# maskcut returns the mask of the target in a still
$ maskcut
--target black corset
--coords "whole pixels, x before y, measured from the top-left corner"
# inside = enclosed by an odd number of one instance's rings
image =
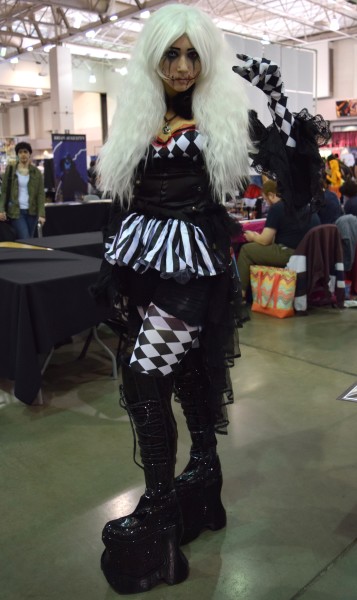
[[[178,212],[187,217],[192,216],[196,213],[201,213],[215,204],[205,166],[201,163],[194,162],[184,158],[182,159],[160,159],[154,160],[147,164],[145,170],[139,169],[135,182],[133,203],[131,209],[135,211],[155,213],[179,218]]]

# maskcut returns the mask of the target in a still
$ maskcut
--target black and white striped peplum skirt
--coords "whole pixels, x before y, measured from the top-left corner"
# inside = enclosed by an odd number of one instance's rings
[[[200,228],[189,222],[173,218],[163,219],[154,218],[133,212],[122,221],[120,229],[107,249],[105,257],[109,263],[130,267],[139,274],[145,273],[149,269],[154,269],[159,272],[161,277],[165,279],[171,278],[183,284],[194,278],[215,276],[226,271],[223,259],[210,247],[204,234]]]

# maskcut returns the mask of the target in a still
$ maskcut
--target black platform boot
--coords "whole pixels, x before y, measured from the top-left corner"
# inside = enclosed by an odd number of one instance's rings
[[[147,591],[159,583],[165,582],[172,585],[182,582],[188,575],[188,562],[179,547],[183,530],[182,518],[174,486],[174,469],[176,454],[177,434],[176,425],[171,408],[172,376],[157,378],[134,372],[128,365],[124,364],[122,374],[126,406],[135,428],[145,474],[146,490],[135,510],[130,515],[108,522],[104,528],[102,537],[106,548],[102,556],[102,569],[110,585],[119,593],[127,594]]]
[[[181,474],[175,478],[175,487],[179,501],[183,519],[184,529],[181,544],[187,543],[195,539],[203,529],[219,530],[226,525],[226,513],[221,501],[222,475],[220,461],[216,451],[217,443],[207,398],[207,379],[202,362],[201,349],[191,349],[183,361],[181,374],[175,375],[175,393],[182,406],[192,441],[189,462]]]

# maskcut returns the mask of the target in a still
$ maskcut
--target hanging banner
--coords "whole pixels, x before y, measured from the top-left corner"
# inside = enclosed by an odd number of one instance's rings
[[[64,134],[52,134],[52,141],[55,181],[56,188],[55,199],[56,202],[66,202],[81,201],[88,192],[87,161],[86,144],[86,135]]]

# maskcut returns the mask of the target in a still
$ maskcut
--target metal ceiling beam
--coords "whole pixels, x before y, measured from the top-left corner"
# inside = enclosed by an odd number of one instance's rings
[[[334,6],[332,7],[327,7],[326,4],[318,0],[309,0],[310,3],[314,5],[318,6],[322,8],[327,12],[331,12],[335,15],[339,15],[352,20],[353,21],[357,21],[357,11],[351,12],[347,10],[349,9],[345,9],[345,12],[342,12],[344,7],[338,4],[334,4]]]
[[[98,15],[98,20],[87,24],[79,28],[70,28],[61,34],[50,37],[45,37],[42,32],[37,44],[34,42],[33,46],[37,51],[40,46],[51,44],[58,44],[64,42],[69,39],[75,44],[75,37],[88,31],[97,29],[110,22],[110,15],[104,16]],[[118,2],[118,7],[125,8],[119,12],[115,13],[120,20],[129,18],[141,12],[136,5],[130,5]],[[145,10],[156,7],[167,3],[160,0],[148,0],[145,4]],[[18,49],[10,54],[5,58],[10,59],[14,56],[28,51],[24,48],[21,48],[21,44],[14,46]],[[35,21],[32,4],[31,8],[33,17],[28,19],[38,33],[41,23]],[[42,1],[40,6],[47,8],[58,5],[58,2],[47,2],[45,5]],[[73,4],[77,2],[84,2],[85,0],[66,0],[63,2],[61,1],[62,4]],[[95,0],[86,0],[86,3],[92,5],[96,4]],[[11,34],[16,36],[16,31]],[[19,35],[20,39],[24,36]],[[29,14],[29,8],[26,13]],[[108,5],[110,3],[106,0]]]
[[[8,21],[17,19],[21,20],[21,15],[27,15],[29,11],[33,9],[37,6],[43,6],[43,2],[37,1],[33,2],[17,2],[13,5],[9,7],[8,4],[3,10],[0,6],[0,26],[7,25]]]
[[[22,36],[14,35],[12,33],[8,33],[1,31],[0,32],[0,45],[3,47],[7,47],[7,46],[16,48],[20,48],[22,44]]]
[[[57,6],[69,8],[76,10],[99,14],[104,14],[108,11],[110,4],[110,0],[53,0],[50,4]]]
[[[23,37],[29,39],[36,50],[47,44],[57,44],[70,40],[74,43],[89,47],[98,45],[95,40],[91,43],[79,38],[89,31],[107,27],[108,35],[102,30],[104,42],[108,50],[121,38],[119,22],[136,16],[143,9],[157,8],[168,3],[164,0],[135,0],[135,4],[118,0],[56,0],[27,2],[23,0],[16,1],[7,0],[5,11],[0,7],[0,25],[7,29],[2,32],[13,42],[2,44],[9,48],[7,59],[27,51],[22,46]],[[271,34],[271,41],[278,43],[288,43],[305,45],[309,39],[318,36],[356,39],[355,30],[342,29],[334,33],[322,25],[314,23],[312,18],[308,20],[308,15],[314,15],[319,6],[322,10],[322,16],[328,20],[328,14],[344,14],[344,19],[357,21],[357,14],[348,15],[340,12],[343,8],[336,2],[333,7],[326,6],[323,0],[306,0],[305,7],[309,7],[311,11],[306,10],[305,15],[290,16],[288,8],[291,4],[280,1],[280,6],[277,2],[250,0],[202,0],[198,3],[193,0],[193,4],[198,5],[214,18],[236,21],[238,27],[232,27],[232,33],[258,39],[262,33]],[[87,22],[79,28],[72,27],[70,17],[71,10],[75,10],[97,14],[97,20]],[[283,24],[270,33],[264,25],[264,21],[273,18],[280,19]],[[118,17],[116,25],[108,28],[110,17],[114,15]],[[49,23],[47,9],[52,9],[53,15]],[[294,23],[300,25],[301,35],[299,30],[294,30]],[[15,30],[11,25],[14,21],[19,22]],[[113,38],[116,32],[120,35]],[[252,10],[254,14],[250,17]]]
[[[264,10],[269,14],[272,14],[281,18],[285,21],[287,20],[287,16],[284,11],[272,8],[267,4],[263,4],[260,2],[256,2],[252,0],[239,0],[240,3],[257,9]],[[310,28],[314,28],[321,32],[325,32],[328,31],[328,28],[323,27],[299,17],[294,16],[294,17],[290,19],[305,26]],[[342,31],[338,31],[333,33],[341,36],[349,38],[350,36]]]

